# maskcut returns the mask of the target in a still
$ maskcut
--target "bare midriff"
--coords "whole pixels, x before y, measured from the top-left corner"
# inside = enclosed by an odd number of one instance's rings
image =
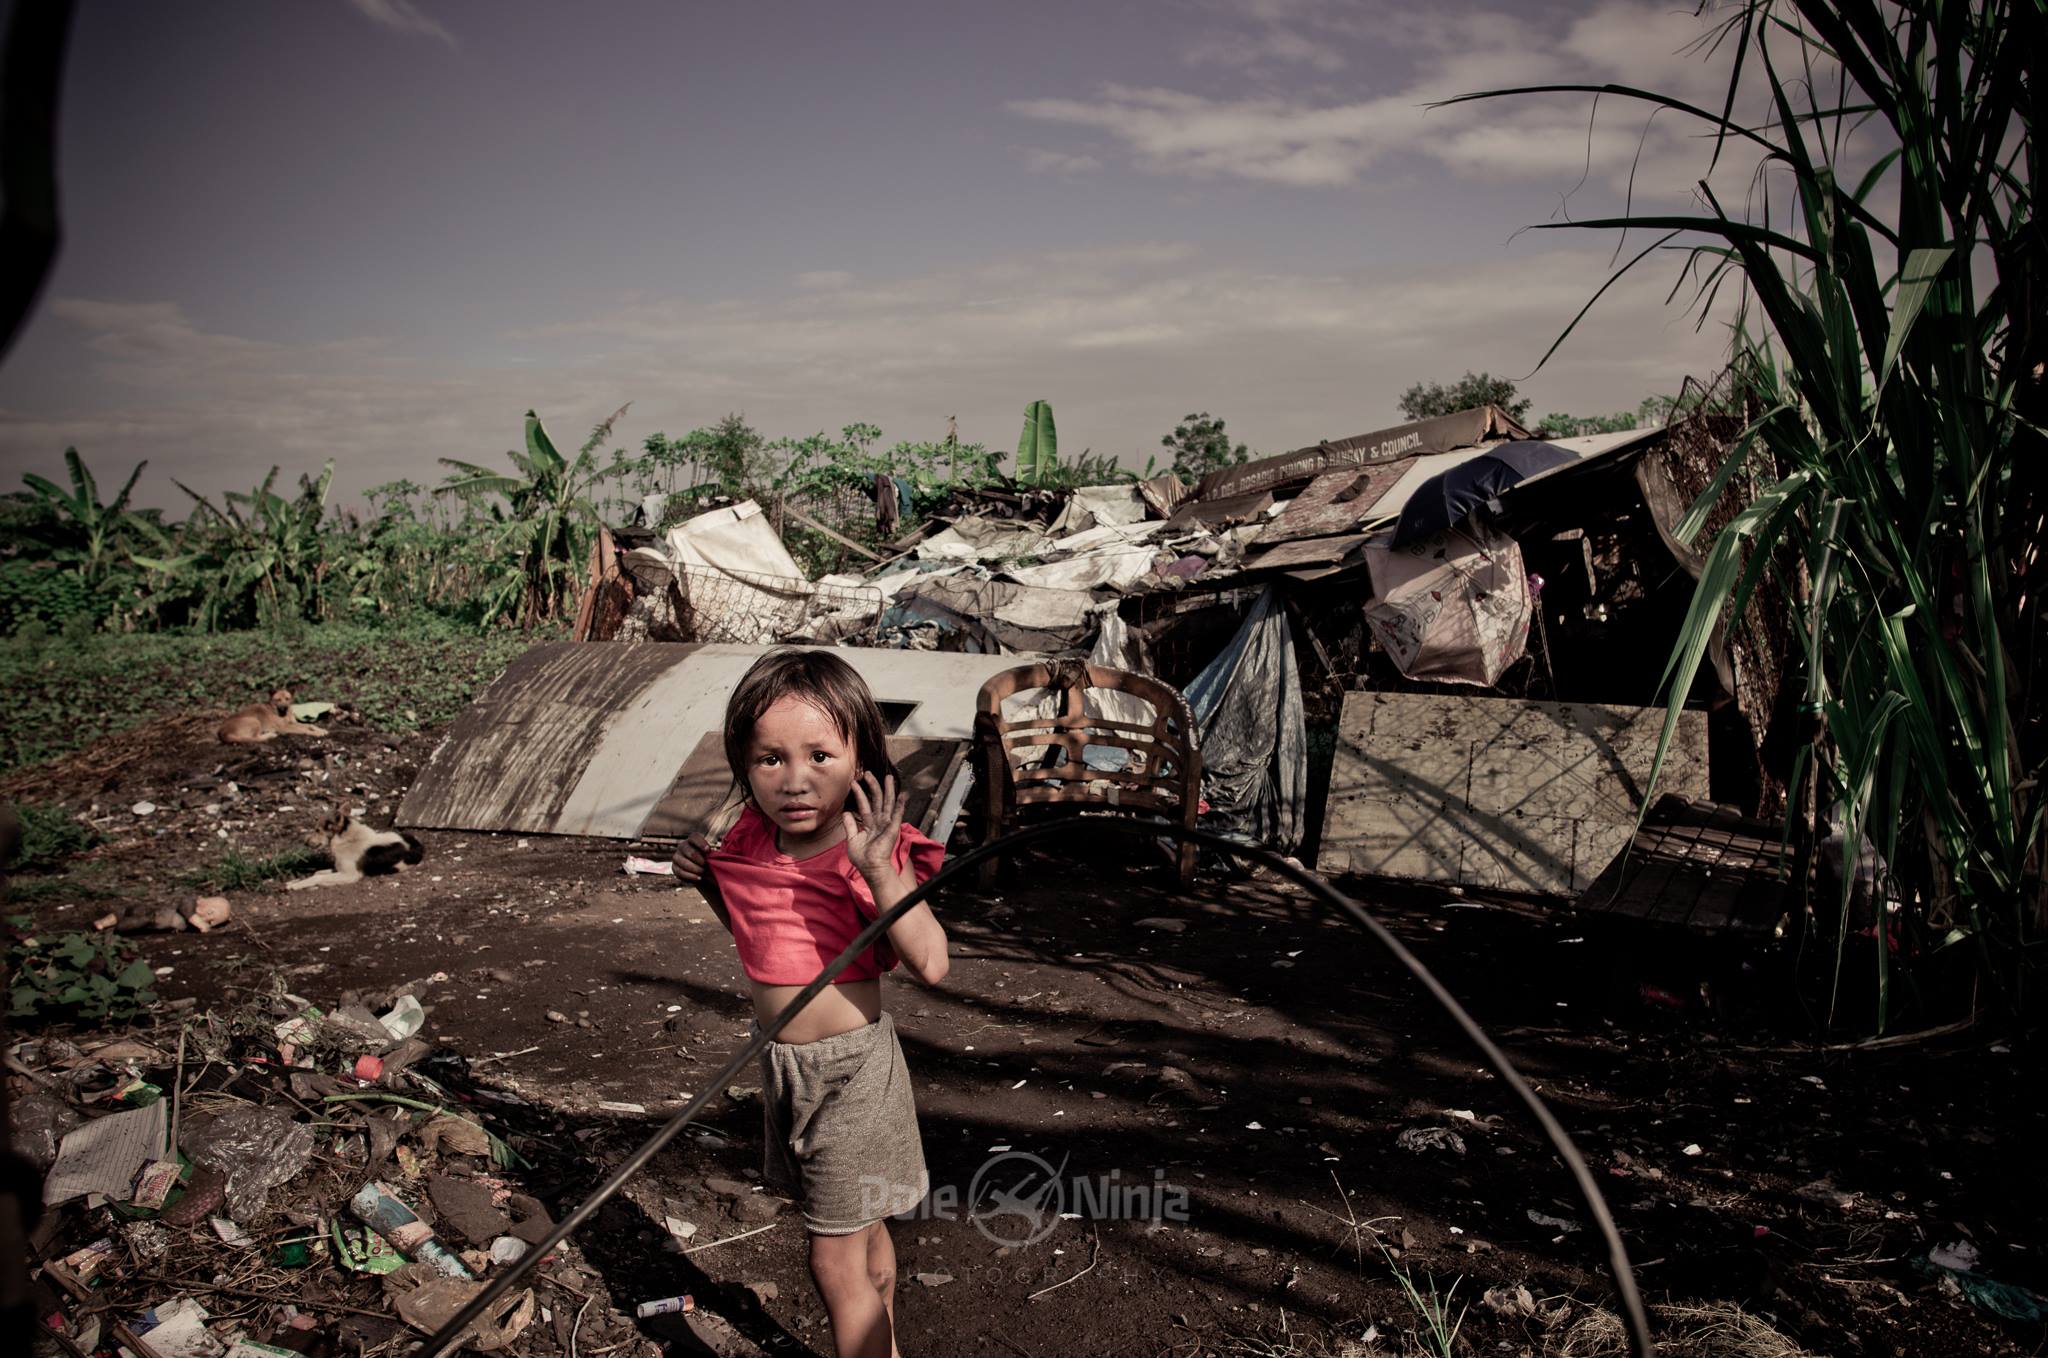
[[[856,1030],[878,1020],[881,1012],[881,985],[879,977],[827,986],[778,1033],[775,1040],[793,1044],[804,1044]],[[765,1026],[806,987],[799,985],[782,985],[750,981],[754,1011],[758,1022]]]

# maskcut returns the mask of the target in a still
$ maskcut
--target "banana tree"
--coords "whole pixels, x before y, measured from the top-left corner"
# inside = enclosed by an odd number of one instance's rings
[[[23,481],[35,492],[42,507],[56,520],[60,536],[49,544],[55,560],[79,563],[87,585],[98,585],[114,552],[117,538],[129,523],[128,505],[135,485],[147,461],[138,462],[111,504],[100,502],[96,481],[74,446],[63,453],[72,487],[68,493],[38,474],[24,474]]]
[[[303,617],[315,602],[329,559],[321,529],[333,474],[331,459],[316,478],[302,477],[299,496],[288,498],[274,492],[279,469],[275,466],[251,492],[226,492],[219,504],[180,482],[173,481],[198,506],[189,528],[197,531],[214,578],[201,603],[199,621],[210,630],[243,615],[252,603],[257,620],[268,623]]]
[[[470,498],[496,495],[504,504],[490,506],[494,521],[485,531],[494,545],[497,569],[484,586],[485,619],[515,618],[524,628],[564,616],[575,589],[591,529],[599,516],[587,493],[603,472],[595,452],[627,409],[623,407],[598,425],[572,461],[559,453],[534,410],[525,413],[525,448],[507,451],[518,475],[511,475],[458,459],[439,459],[455,471],[436,492]]]
[[[1053,411],[1049,401],[1036,400],[1027,405],[1016,456],[1017,480],[1023,484],[1036,486],[1046,484],[1054,479],[1058,466],[1057,434]]]

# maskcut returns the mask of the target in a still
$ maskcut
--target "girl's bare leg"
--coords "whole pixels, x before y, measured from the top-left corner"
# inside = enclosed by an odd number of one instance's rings
[[[880,1297],[882,1305],[889,1319],[892,1337],[891,1358],[900,1358],[900,1350],[894,1346],[894,1293],[896,1277],[896,1260],[893,1242],[886,1220],[879,1220],[871,1225],[867,1249],[867,1266],[869,1279]]]
[[[845,1236],[811,1235],[810,1267],[829,1314],[837,1358],[894,1358],[893,1320],[869,1269],[871,1228]]]

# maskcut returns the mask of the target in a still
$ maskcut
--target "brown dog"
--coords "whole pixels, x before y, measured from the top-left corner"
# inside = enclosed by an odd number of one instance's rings
[[[257,703],[241,709],[223,722],[217,735],[222,743],[257,743],[271,740],[281,735],[322,736],[328,733],[324,728],[296,721],[291,715],[292,695],[289,690],[281,688],[273,692],[268,703]]]
[[[346,805],[322,823],[320,834],[307,836],[307,844],[329,851],[335,867],[287,883],[289,891],[355,883],[363,878],[400,872],[423,861],[424,848],[415,837],[400,831],[378,831],[355,819]]]

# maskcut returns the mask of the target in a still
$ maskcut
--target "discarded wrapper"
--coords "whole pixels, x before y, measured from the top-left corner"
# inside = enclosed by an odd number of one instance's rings
[[[291,1350],[243,1338],[237,1340],[227,1351],[223,1358],[302,1358],[300,1355]]]
[[[382,1182],[372,1181],[352,1197],[350,1211],[409,1258],[431,1264],[435,1269],[451,1278],[469,1280],[474,1276],[465,1264],[436,1239],[431,1229]]]
[[[64,1257],[61,1261],[62,1266],[73,1278],[82,1283],[89,1283],[101,1271],[115,1260],[115,1241],[110,1236],[94,1242]]]
[[[331,1228],[337,1258],[347,1267],[355,1271],[381,1275],[395,1272],[405,1265],[405,1259],[381,1236],[360,1226],[347,1225],[336,1219]]]
[[[137,1207],[153,1210],[161,1209],[172,1188],[177,1186],[183,1169],[175,1158],[150,1162],[139,1171],[131,1201]]]
[[[663,1314],[688,1313],[695,1310],[693,1297],[687,1293],[677,1296],[644,1302],[637,1305],[635,1309],[636,1318],[643,1319]]]

